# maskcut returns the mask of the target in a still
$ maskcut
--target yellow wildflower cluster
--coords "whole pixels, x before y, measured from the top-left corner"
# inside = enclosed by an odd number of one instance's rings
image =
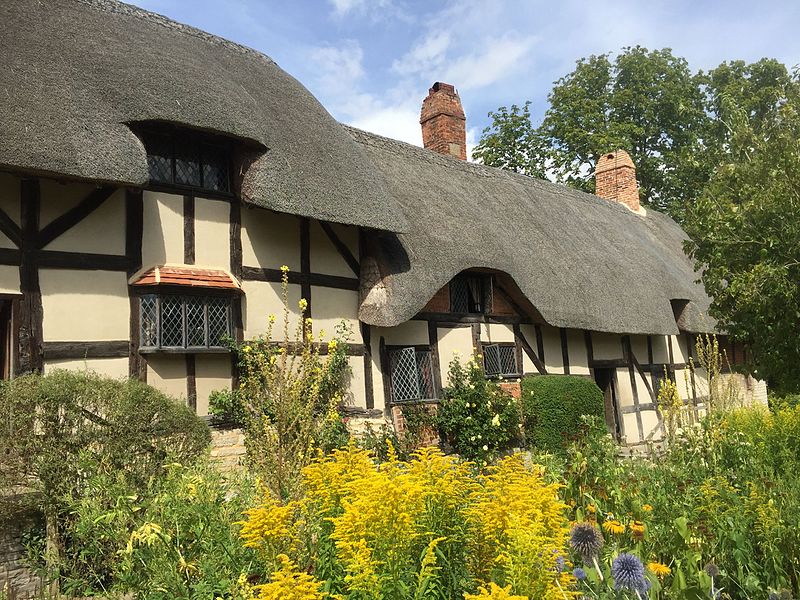
[[[306,573],[298,571],[293,562],[285,555],[278,555],[281,565],[280,569],[272,574],[269,583],[254,587],[257,595],[253,597],[262,600],[322,600],[326,596],[320,591],[321,583]]]
[[[248,512],[241,532],[247,546],[263,549],[262,557],[272,569],[281,551],[316,570],[326,547],[334,553],[339,569],[321,569],[336,579],[325,586],[349,597],[390,597],[400,587],[419,593],[458,597],[466,590],[445,587],[454,583],[443,576],[438,556],[460,557],[475,583],[489,586],[482,598],[525,598],[511,593],[552,600],[571,597],[572,576],[556,566],[557,558],[564,555],[568,534],[565,506],[558,499],[558,486],[544,484],[540,469],[526,467],[520,456],[503,459],[484,476],[476,476],[471,465],[443,455],[437,448],[420,449],[409,462],[399,461],[390,445],[388,462],[376,466],[368,453],[353,445],[316,460],[303,471],[303,496],[299,501],[283,506],[266,497],[262,505]],[[506,589],[492,585],[492,581],[511,585]],[[278,572],[286,572],[285,563]]]
[[[528,596],[512,595],[510,591],[511,587],[510,585],[503,588],[494,583],[490,583],[488,587],[481,587],[478,594],[474,595],[468,594],[464,596],[465,600],[528,600]]]

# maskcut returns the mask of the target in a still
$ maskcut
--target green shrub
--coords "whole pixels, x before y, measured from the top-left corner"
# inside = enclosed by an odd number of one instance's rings
[[[604,401],[602,392],[593,381],[583,377],[565,375],[529,376],[522,381],[522,393],[523,423],[528,444],[543,450],[562,452],[566,439],[577,434],[581,426],[581,417],[585,415],[604,417]]]

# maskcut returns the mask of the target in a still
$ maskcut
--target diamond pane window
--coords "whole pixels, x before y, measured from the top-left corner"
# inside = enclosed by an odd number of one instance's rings
[[[154,131],[145,130],[142,134],[142,139],[146,148],[150,179],[153,183],[226,193],[230,192],[229,169],[230,143],[198,132],[187,131],[169,127],[162,127]]]
[[[451,311],[455,313],[482,314],[490,312],[491,308],[491,276],[468,273],[463,273],[451,279],[450,287]]]
[[[140,297],[140,348],[145,349],[226,349],[225,338],[231,336],[231,319],[230,314],[232,297],[214,296],[163,294],[145,294]]]
[[[520,370],[516,356],[516,347],[512,344],[486,344],[482,346],[484,372],[488,377],[507,376],[519,376]]]
[[[431,355],[430,351],[409,347],[389,351],[389,364],[392,398],[394,402],[404,402],[436,398],[434,387]]]

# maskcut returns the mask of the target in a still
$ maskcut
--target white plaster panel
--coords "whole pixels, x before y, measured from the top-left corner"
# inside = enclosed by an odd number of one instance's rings
[[[652,336],[653,357],[653,361],[658,364],[665,364],[669,363],[668,336],[657,336]]]
[[[361,408],[366,408],[366,392],[364,372],[364,359],[360,356],[352,356],[348,358],[348,363],[350,367],[350,375],[345,396],[345,401],[347,405],[353,406]]]
[[[515,340],[513,330],[513,326],[509,324],[501,324],[492,323],[488,324],[481,324],[481,343],[501,343],[514,342]]]
[[[9,294],[16,294],[20,293],[20,288],[19,267],[11,265],[0,265],[0,293]]]
[[[19,179],[9,174],[0,173],[0,209],[8,215],[10,219],[18,225],[20,224],[20,186]],[[16,248],[16,245],[6,236],[0,233],[0,248]]]
[[[670,343],[672,344],[674,363],[683,363],[688,361],[688,356],[686,352],[686,340],[684,336],[670,336]]]
[[[47,225],[56,218],[64,214],[77,205],[98,187],[92,184],[71,182],[63,183],[47,179],[40,179],[41,200],[40,211],[40,227]]]
[[[654,410],[641,411],[641,415],[643,424],[643,430],[645,438],[654,441],[660,440],[662,436],[661,425],[659,420],[658,413]]]
[[[568,329],[567,335],[570,369],[570,373],[574,375],[589,375],[590,371],[588,365],[588,358],[585,337],[582,330]]]
[[[245,339],[250,339],[266,334],[269,315],[275,315],[276,321],[273,330],[273,339],[280,339],[283,335],[283,322],[284,308],[281,284],[255,281],[244,281],[242,285],[244,293],[242,300],[242,306],[244,333]],[[289,318],[289,334],[290,340],[294,340],[295,332],[299,322],[299,303],[301,291],[300,285],[290,284],[288,288],[288,299],[290,311]]]
[[[40,273],[40,283],[44,316],[43,321],[43,336],[45,341],[76,341],[125,340],[129,338],[129,317],[130,311],[126,275],[120,272],[42,269]]]
[[[224,201],[195,198],[195,264],[199,266],[230,270],[230,204]]]
[[[541,326],[544,354],[544,362],[548,374],[563,374],[564,370],[560,333],[559,329],[548,326]],[[536,350],[535,337],[532,346]]]
[[[336,327],[343,321],[350,329],[350,343],[362,343],[362,339],[359,326],[358,315],[358,292],[350,290],[343,290],[324,287],[312,286],[311,290],[312,304],[312,330],[317,340],[321,331],[326,332],[325,340],[330,340],[334,335]]]
[[[633,406],[633,393],[629,373],[627,368],[616,368],[616,387],[618,404],[623,407],[628,406]]]
[[[48,250],[120,255],[125,255],[125,197],[124,190],[120,189],[114,193],[96,209],[81,221],[58,237],[44,248]]]
[[[386,345],[402,346],[423,345],[428,345],[429,343],[427,322],[415,320],[405,322],[390,328],[374,328],[372,335],[376,338],[384,337]]]
[[[597,360],[601,360],[622,359],[623,357],[621,340],[619,335],[597,332],[592,332],[591,336],[592,340],[593,354],[593,358]]]
[[[537,346],[535,329],[533,325],[529,324],[520,324],[520,331],[535,352],[537,352]],[[538,371],[533,362],[525,351],[523,350],[522,354],[523,368],[523,373],[537,373]]]
[[[386,407],[386,401],[384,391],[384,387],[383,374],[381,370],[380,359],[380,345],[379,343],[380,337],[374,327],[371,332],[371,352],[372,360],[371,365],[373,381],[373,392],[374,408],[382,410]]]
[[[641,441],[638,431],[638,421],[635,413],[631,413],[622,415],[623,421],[625,440],[626,443],[631,444]]]
[[[187,387],[186,358],[181,354],[174,355],[168,354],[154,354],[147,356],[147,382],[171,397],[186,401]]]
[[[440,363],[441,380],[444,386],[448,385],[448,378],[449,364],[454,358],[458,358],[462,362],[468,361],[472,354],[472,334],[471,327],[467,326],[466,327],[446,328],[438,328],[438,343]]]
[[[74,371],[84,371],[93,372],[103,376],[120,379],[126,379],[129,375],[129,366],[127,358],[103,358],[99,359],[85,359],[51,360],[45,361],[44,369],[46,374],[57,369],[64,369]]]
[[[631,344],[631,348],[634,356],[640,364],[649,364],[647,345],[647,336],[637,335],[630,335]]]
[[[242,213],[242,240],[243,262],[245,266],[272,268],[279,268],[283,265],[287,265],[293,271],[300,271],[300,219],[296,216],[272,212],[262,209],[244,207]]]
[[[209,404],[208,400],[211,393],[216,390],[231,390],[231,357],[227,354],[196,354],[195,359],[195,377],[197,397],[197,404],[196,411],[199,416],[207,416]]]
[[[310,227],[310,241],[311,245],[310,260],[311,272],[348,277],[357,277],[322,228],[319,221],[313,220]],[[348,248],[358,261],[358,229],[354,226],[346,226],[334,224],[329,224],[337,236]]]
[[[183,196],[156,192],[145,191],[143,195],[143,227],[142,258],[144,267],[166,264],[182,264],[184,257],[183,222]]]

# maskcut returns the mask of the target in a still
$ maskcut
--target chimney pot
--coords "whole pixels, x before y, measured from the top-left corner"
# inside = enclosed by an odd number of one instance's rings
[[[600,157],[597,163],[595,171],[595,192],[598,197],[624,204],[634,212],[640,212],[639,190],[636,175],[635,165],[627,152],[621,149],[606,154]]]
[[[423,102],[421,111],[420,122],[422,128],[423,144],[425,148],[466,161],[466,117],[458,94],[453,85],[441,82],[435,82],[429,90],[428,95]]]

